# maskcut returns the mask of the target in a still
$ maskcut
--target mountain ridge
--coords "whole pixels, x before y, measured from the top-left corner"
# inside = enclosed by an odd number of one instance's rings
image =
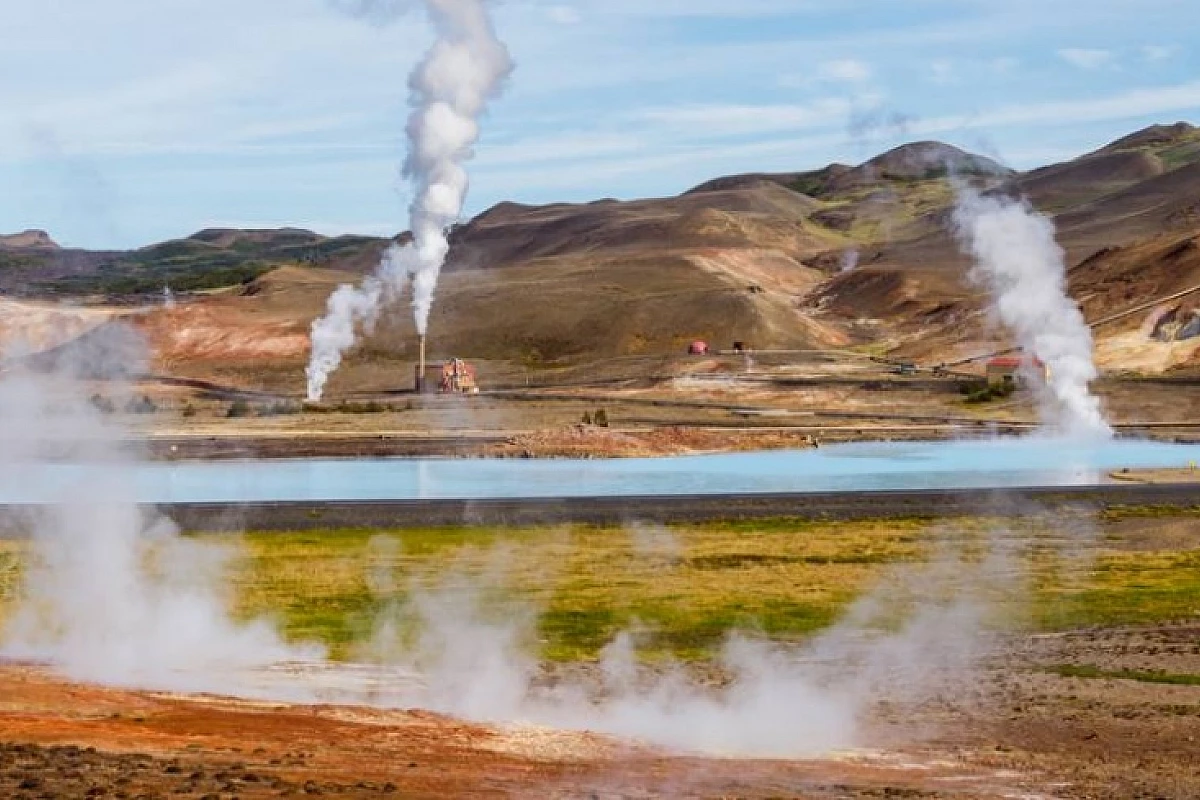
[[[855,166],[832,164],[819,170],[723,176],[669,198],[535,205],[501,202],[452,230],[450,255],[434,307],[429,334],[444,352],[539,365],[592,358],[679,353],[694,339],[783,349],[869,347],[913,358],[945,358],[970,352],[998,333],[986,325],[986,300],[966,276],[969,264],[946,225],[955,200],[953,178],[1024,196],[1054,220],[1071,269],[1071,287],[1091,317],[1099,318],[1150,298],[1148,292],[1183,288],[1193,262],[1163,260],[1200,232],[1200,131],[1187,123],[1147,127],[1070,161],[1017,173],[988,158],[933,141],[905,144]],[[199,299],[146,324],[162,358],[177,365],[205,358],[194,342],[224,342],[211,350],[214,358],[258,358],[265,340],[277,342],[272,367],[298,372],[306,356],[307,328],[336,284],[360,279],[393,240],[373,237],[325,237],[300,228],[251,231],[212,229],[121,254],[10,248],[0,252],[0,290],[16,293],[41,286],[47,294],[160,295],[164,284],[178,290],[233,286],[232,292]],[[414,355],[411,315],[398,311],[384,319],[355,356],[400,362]],[[273,328],[256,329],[257,319],[267,307]],[[54,268],[18,262],[45,258]]]

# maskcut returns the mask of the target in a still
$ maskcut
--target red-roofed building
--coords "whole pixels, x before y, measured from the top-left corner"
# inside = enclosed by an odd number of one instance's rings
[[[1010,384],[1021,385],[1025,376],[1031,373],[1039,374],[1044,381],[1048,378],[1048,370],[1045,364],[1039,359],[1021,355],[995,357],[986,363],[986,374],[988,385],[995,386]]]

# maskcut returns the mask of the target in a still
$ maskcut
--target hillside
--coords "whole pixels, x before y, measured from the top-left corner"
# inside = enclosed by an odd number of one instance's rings
[[[371,268],[386,245],[387,241],[359,236],[324,237],[308,231],[293,229],[250,231],[208,229],[183,239],[169,241],[132,251],[92,251],[58,248],[45,232],[36,231],[0,238],[0,292],[33,297],[96,295],[110,296],[160,294],[166,286],[177,292],[210,289],[248,282],[281,265],[302,264],[361,272]]]
[[[953,200],[952,180],[964,180],[1023,196],[1054,219],[1071,268],[1071,289],[1093,321],[1200,283],[1195,253],[1200,227],[1200,130],[1182,123],[1139,131],[1074,160],[1018,174],[984,157],[933,141],[908,144],[861,163],[779,174],[754,173],[717,178],[672,198],[531,206],[503,202],[457,228],[429,330],[433,351],[536,368],[627,356],[676,355],[697,337],[723,347],[740,340],[760,349],[864,347],[926,361],[944,361],[1004,344],[1003,334],[987,321],[985,298],[965,278],[968,265],[946,227]],[[165,370],[213,373],[236,361],[240,376],[262,376],[261,383],[296,389],[306,355],[308,326],[338,282],[355,280],[376,262],[387,241],[362,237],[325,238],[306,230],[212,231],[130,252],[98,253],[61,249],[32,232],[0,244],[0,291],[16,294],[160,294],[164,284],[177,291],[234,287],[169,308],[152,309],[139,317]],[[1185,333],[1196,304],[1186,298],[1167,309],[1150,308],[1097,331],[1107,369],[1185,370],[1200,365],[1191,343],[1162,341],[1148,315],[1169,315]],[[407,308],[387,317],[354,355],[342,388],[353,386],[355,363],[402,370],[414,356],[415,338]]]

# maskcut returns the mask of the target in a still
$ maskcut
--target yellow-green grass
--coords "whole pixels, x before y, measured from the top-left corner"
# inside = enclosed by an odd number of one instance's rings
[[[582,526],[515,530],[441,529],[381,533],[376,531],[334,531],[311,534],[251,534],[243,537],[244,555],[236,569],[240,614],[275,613],[291,637],[323,639],[342,655],[369,636],[380,610],[403,599],[410,589],[435,585],[448,573],[468,573],[502,599],[536,610],[546,657],[553,659],[591,658],[618,632],[636,623],[650,630],[655,649],[686,657],[704,654],[734,628],[755,628],[777,637],[803,636],[828,625],[885,564],[920,557],[920,523],[861,523],[851,527],[787,522],[748,525],[711,525],[642,532],[643,546],[625,529]]]
[[[228,568],[237,615],[273,617],[290,639],[323,641],[337,657],[351,657],[371,638],[380,618],[416,588],[434,586],[448,575],[463,573],[487,588],[487,610],[500,617],[527,608],[536,612],[543,657],[552,660],[591,659],[620,631],[634,626],[646,630],[646,657],[707,658],[731,630],[753,630],[787,641],[805,638],[835,622],[855,599],[897,576],[922,589],[921,564],[948,562],[951,568],[938,573],[940,593],[987,591],[999,625],[1048,629],[1193,619],[1200,615],[1200,536],[1191,550],[1122,549],[1119,541],[1103,536],[1104,519],[1032,516],[1016,520],[979,519],[938,522],[918,519],[841,522],[784,520],[686,525],[647,530],[580,526],[510,529],[456,528],[391,531],[336,530],[301,533],[253,533],[238,537],[212,537],[212,541],[238,546]],[[0,541],[0,619],[12,608],[23,544]],[[1015,545],[999,569],[1005,581],[977,568],[1000,542]]]

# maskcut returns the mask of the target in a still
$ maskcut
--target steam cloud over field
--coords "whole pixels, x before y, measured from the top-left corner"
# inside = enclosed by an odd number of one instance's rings
[[[77,362],[66,361],[51,375],[11,368],[0,382],[0,436],[4,443],[0,477],[9,491],[47,500],[29,514],[25,526],[32,534],[32,545],[15,615],[0,639],[0,655],[49,662],[70,678],[146,688],[238,692],[245,688],[238,675],[282,661],[320,657],[322,648],[287,646],[266,621],[236,622],[228,614],[225,563],[227,552],[180,536],[172,523],[137,504],[135,491],[137,455],[119,418],[102,413],[89,399],[82,377],[104,377],[117,383],[142,361],[141,342],[130,332],[105,339]]]

